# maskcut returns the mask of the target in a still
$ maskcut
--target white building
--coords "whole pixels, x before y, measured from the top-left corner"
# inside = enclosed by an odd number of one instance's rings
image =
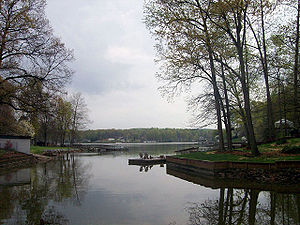
[[[30,153],[30,143],[31,137],[25,136],[16,136],[4,135],[0,135],[0,149],[12,149],[16,151],[28,154]]]
[[[284,127],[286,126],[288,128],[294,128],[294,123],[291,121],[283,119],[280,120],[276,122],[275,123],[275,128],[280,128],[280,126]]]

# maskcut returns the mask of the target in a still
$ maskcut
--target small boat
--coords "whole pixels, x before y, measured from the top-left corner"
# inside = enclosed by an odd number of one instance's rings
[[[156,158],[143,159],[145,158],[132,159],[128,159],[128,164],[131,165],[149,165],[162,164],[166,163],[166,158],[164,157],[154,157]]]

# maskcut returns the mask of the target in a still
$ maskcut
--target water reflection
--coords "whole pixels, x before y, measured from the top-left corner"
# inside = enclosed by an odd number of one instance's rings
[[[207,200],[203,203],[189,203],[186,209],[189,214],[189,224],[198,225],[209,224],[217,224],[221,225],[230,224],[272,224],[270,225],[279,224],[299,224],[299,194],[287,194],[272,192],[262,192],[258,190],[251,190],[247,189],[241,190],[220,188],[220,196],[218,200]],[[259,200],[259,195],[264,195],[264,201]]]
[[[112,155],[82,154],[71,158],[28,169],[29,176],[11,175],[4,177],[0,177],[0,181],[10,180],[10,184],[0,184],[0,224],[66,224],[77,225],[88,224],[92,225],[107,224],[139,225],[144,224],[151,225],[220,224],[299,224],[299,195],[300,191],[298,186],[263,184],[252,182],[247,182],[213,179],[209,177],[203,177],[167,166],[167,174],[165,168],[156,165],[152,167],[128,166],[128,159],[138,155],[142,151],[139,147],[125,152]],[[151,152],[148,148],[143,151],[153,155],[169,154],[173,152],[176,146],[169,146],[169,149],[162,150],[159,145]]]
[[[77,158],[73,156],[71,159],[62,159],[57,161],[31,168],[30,173],[30,182],[17,186],[8,186],[2,183],[0,187],[0,200],[1,204],[0,213],[0,223],[7,224],[68,224],[68,221],[63,214],[56,209],[52,204],[52,202],[61,202],[67,199],[71,201],[75,205],[80,205],[85,195],[90,176],[88,173],[88,165],[85,165]]]
[[[174,155],[175,151],[193,147],[197,146],[197,144],[155,144],[149,145],[151,144],[145,144],[141,143],[141,144],[136,143],[132,143],[132,144],[127,143],[123,145],[129,150],[123,151],[113,151],[94,153],[81,153],[82,157],[83,155],[85,156],[96,157],[100,155],[103,156],[114,156],[112,157],[127,156],[135,157],[139,158],[139,153],[143,152],[153,156],[168,155]]]
[[[147,172],[151,170],[154,166],[164,167],[164,164],[159,164],[161,165],[144,165],[146,166],[141,165],[139,169],[139,172]]]
[[[0,186],[16,186],[21,185],[30,184],[30,169],[28,168],[24,169],[21,169],[14,172],[7,173],[1,176],[0,177]]]
[[[151,165],[149,166],[140,166],[140,167],[139,171],[142,172],[148,172],[148,170],[151,170],[153,166]]]
[[[130,155],[134,156],[139,157],[139,153],[143,152],[153,156],[166,155],[170,155],[168,154],[174,155],[175,153],[175,151],[184,149],[197,146],[198,145],[192,144],[163,144],[159,145],[141,144],[129,144],[125,146],[128,148],[128,151],[122,153],[122,155]],[[118,152],[113,153],[116,154],[118,154]]]
[[[273,225],[278,224],[300,224],[300,189],[294,186],[280,185],[266,185],[256,184],[252,182],[242,184],[239,180],[220,180],[216,178],[203,178],[195,173],[179,170],[175,167],[171,165],[167,165],[167,173],[185,180],[208,187],[219,189],[219,198],[214,200],[208,198],[203,202],[188,202],[185,209],[189,216],[188,224],[193,225],[208,225],[215,224],[219,225],[236,224],[247,224],[251,225],[256,224],[269,224]],[[240,188],[243,184],[246,188]],[[265,187],[263,188],[256,188],[258,187]]]

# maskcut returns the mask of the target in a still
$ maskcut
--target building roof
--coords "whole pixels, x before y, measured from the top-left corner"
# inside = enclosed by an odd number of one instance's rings
[[[29,136],[21,136],[7,135],[0,135],[0,139],[31,139],[31,137]]]

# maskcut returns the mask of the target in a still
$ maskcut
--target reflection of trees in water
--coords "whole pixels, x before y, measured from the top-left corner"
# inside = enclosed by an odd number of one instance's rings
[[[61,225],[68,224],[68,220],[64,218],[64,215],[59,212],[53,206],[51,207],[45,211],[40,221],[40,225],[53,224],[57,225]]]
[[[16,199],[15,193],[11,191],[10,190],[8,187],[2,187],[4,188],[0,188],[0,221],[8,217],[6,216],[9,215],[13,214],[14,206],[13,201],[12,203],[11,199]]]
[[[140,166],[139,172],[147,172],[152,169],[153,165],[148,165],[150,166]]]
[[[68,223],[64,216],[53,207],[49,205],[49,201],[60,202],[66,199],[71,200],[76,205],[80,205],[83,198],[86,192],[88,183],[90,176],[87,172],[89,168],[89,165],[84,165],[80,159],[72,156],[70,160],[61,160],[42,165],[43,166],[31,169],[31,183],[32,184],[20,187],[12,187],[8,189],[8,193],[0,191],[0,197],[2,200],[4,194],[9,197],[5,198],[8,208],[4,214],[2,210],[0,221],[4,219],[12,218],[12,224],[66,224]],[[15,197],[11,197],[12,193],[14,193]]]
[[[158,166],[159,165],[141,165],[139,171],[140,172],[147,172],[151,170],[154,166]],[[159,166],[162,167],[164,167],[164,164],[160,164]]]
[[[202,203],[188,203],[186,210],[189,215],[189,219],[188,224],[195,225],[210,225],[214,224],[218,225],[239,224],[248,224],[250,225],[257,224],[261,225],[266,224],[276,225],[274,224],[299,224],[300,220],[300,196],[296,194],[283,194],[271,192],[261,192],[257,190],[235,190],[231,188],[226,189],[220,188],[219,200],[207,200]],[[259,195],[264,193],[265,198],[260,199]]]
[[[61,160],[57,163],[59,166],[55,165],[48,171],[55,174],[49,174],[50,177],[54,178],[53,187],[53,194],[54,194],[53,198],[56,202],[60,202],[65,199],[71,199],[75,205],[80,205],[85,193],[86,193],[88,181],[90,179],[90,175],[86,173],[89,169],[89,165],[83,165],[79,158],[73,157],[72,156],[71,160]]]
[[[300,195],[298,194],[285,194],[271,193],[270,196],[269,208],[273,208],[275,210],[271,210],[271,214],[270,217],[272,218],[271,223],[272,224],[300,224]]]

